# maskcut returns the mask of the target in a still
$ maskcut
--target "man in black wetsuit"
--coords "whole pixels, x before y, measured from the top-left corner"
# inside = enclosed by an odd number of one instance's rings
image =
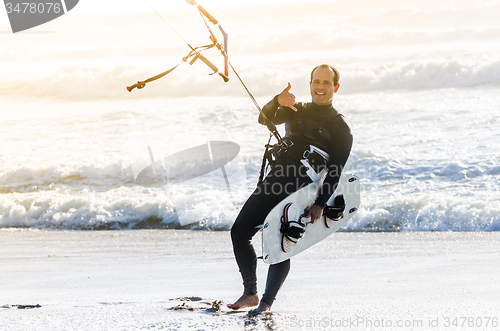
[[[333,98],[339,87],[339,72],[329,65],[321,65],[313,69],[310,83],[311,103],[295,103],[295,96],[290,93],[291,85],[286,88],[263,108],[265,115],[275,124],[285,123],[286,135],[283,139],[289,146],[285,152],[278,155],[270,172],[259,185],[243,206],[231,230],[231,235],[235,257],[243,279],[244,293],[234,304],[227,304],[229,308],[235,310],[246,307],[258,306],[256,311],[261,312],[270,310],[272,304],[290,269],[290,259],[269,266],[265,292],[260,302],[257,294],[256,255],[251,242],[252,237],[258,232],[257,226],[261,225],[270,211],[281,201],[294,192],[327,174],[324,183],[315,202],[310,208],[307,215],[313,223],[322,216],[325,205],[337,187],[342,170],[349,156],[353,140],[350,129],[343,116],[332,107]],[[263,118],[259,115],[259,123],[264,124]]]

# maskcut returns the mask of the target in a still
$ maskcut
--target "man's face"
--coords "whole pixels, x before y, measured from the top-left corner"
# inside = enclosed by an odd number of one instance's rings
[[[331,69],[327,68],[319,68],[314,71],[312,80],[310,83],[310,90],[312,98],[312,102],[319,106],[332,104],[334,93],[336,93],[340,85],[334,86],[334,73]]]

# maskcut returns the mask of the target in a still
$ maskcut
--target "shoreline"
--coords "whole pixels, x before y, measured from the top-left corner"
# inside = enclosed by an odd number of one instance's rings
[[[220,313],[207,313],[205,308],[213,301],[222,300],[227,303],[238,298],[242,290],[241,280],[233,257],[229,231],[215,232],[180,230],[87,231],[17,231],[1,230],[0,271],[1,294],[0,325],[8,325],[9,330],[34,329],[38,330],[67,329],[88,330],[98,328],[109,330],[209,328],[242,330],[248,322],[247,311],[232,313],[224,305]],[[340,322],[342,329],[398,329],[397,321],[422,321],[409,328],[414,330],[447,329],[445,323],[451,318],[474,317],[474,326],[461,329],[478,329],[480,320],[499,318],[496,308],[500,302],[496,293],[500,293],[500,267],[497,263],[500,251],[497,244],[500,237],[499,232],[442,232],[368,233],[338,232],[293,258],[290,273],[273,306],[273,313],[255,321],[257,330],[272,322],[277,329],[332,329]],[[171,310],[186,297],[200,297],[201,301],[186,303],[201,310]],[[267,267],[260,259],[258,265],[259,295],[264,291]],[[253,241],[258,256],[261,252],[260,238],[258,234]],[[13,305],[40,305],[39,309],[18,309]]]

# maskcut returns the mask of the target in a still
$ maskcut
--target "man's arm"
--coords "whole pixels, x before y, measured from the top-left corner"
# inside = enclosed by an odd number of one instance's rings
[[[291,88],[291,84],[289,82],[288,85],[281,93],[276,96],[268,103],[262,108],[262,110],[268,119],[272,121],[275,124],[281,124],[285,121],[288,116],[287,113],[290,109],[294,111],[298,111],[297,110],[294,105],[295,103],[295,96],[289,92]],[[261,114],[259,114],[258,122],[261,124],[265,124],[263,118]]]
[[[329,164],[328,173],[322,186],[319,191],[319,195],[314,204],[310,209],[306,217],[311,216],[311,220],[314,221],[318,219],[322,216],[323,210],[327,202],[336,189],[343,169],[348,158],[349,157],[353,142],[353,138],[349,127],[342,117],[342,121],[335,127],[335,136],[333,140],[329,155]]]

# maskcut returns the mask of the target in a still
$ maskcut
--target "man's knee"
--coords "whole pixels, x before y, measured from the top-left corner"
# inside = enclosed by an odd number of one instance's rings
[[[246,229],[246,227],[240,225],[240,223],[236,222],[232,225],[231,232],[231,239],[233,243],[233,245],[235,244],[242,243],[246,241],[250,241],[252,237],[249,233],[248,229]]]

